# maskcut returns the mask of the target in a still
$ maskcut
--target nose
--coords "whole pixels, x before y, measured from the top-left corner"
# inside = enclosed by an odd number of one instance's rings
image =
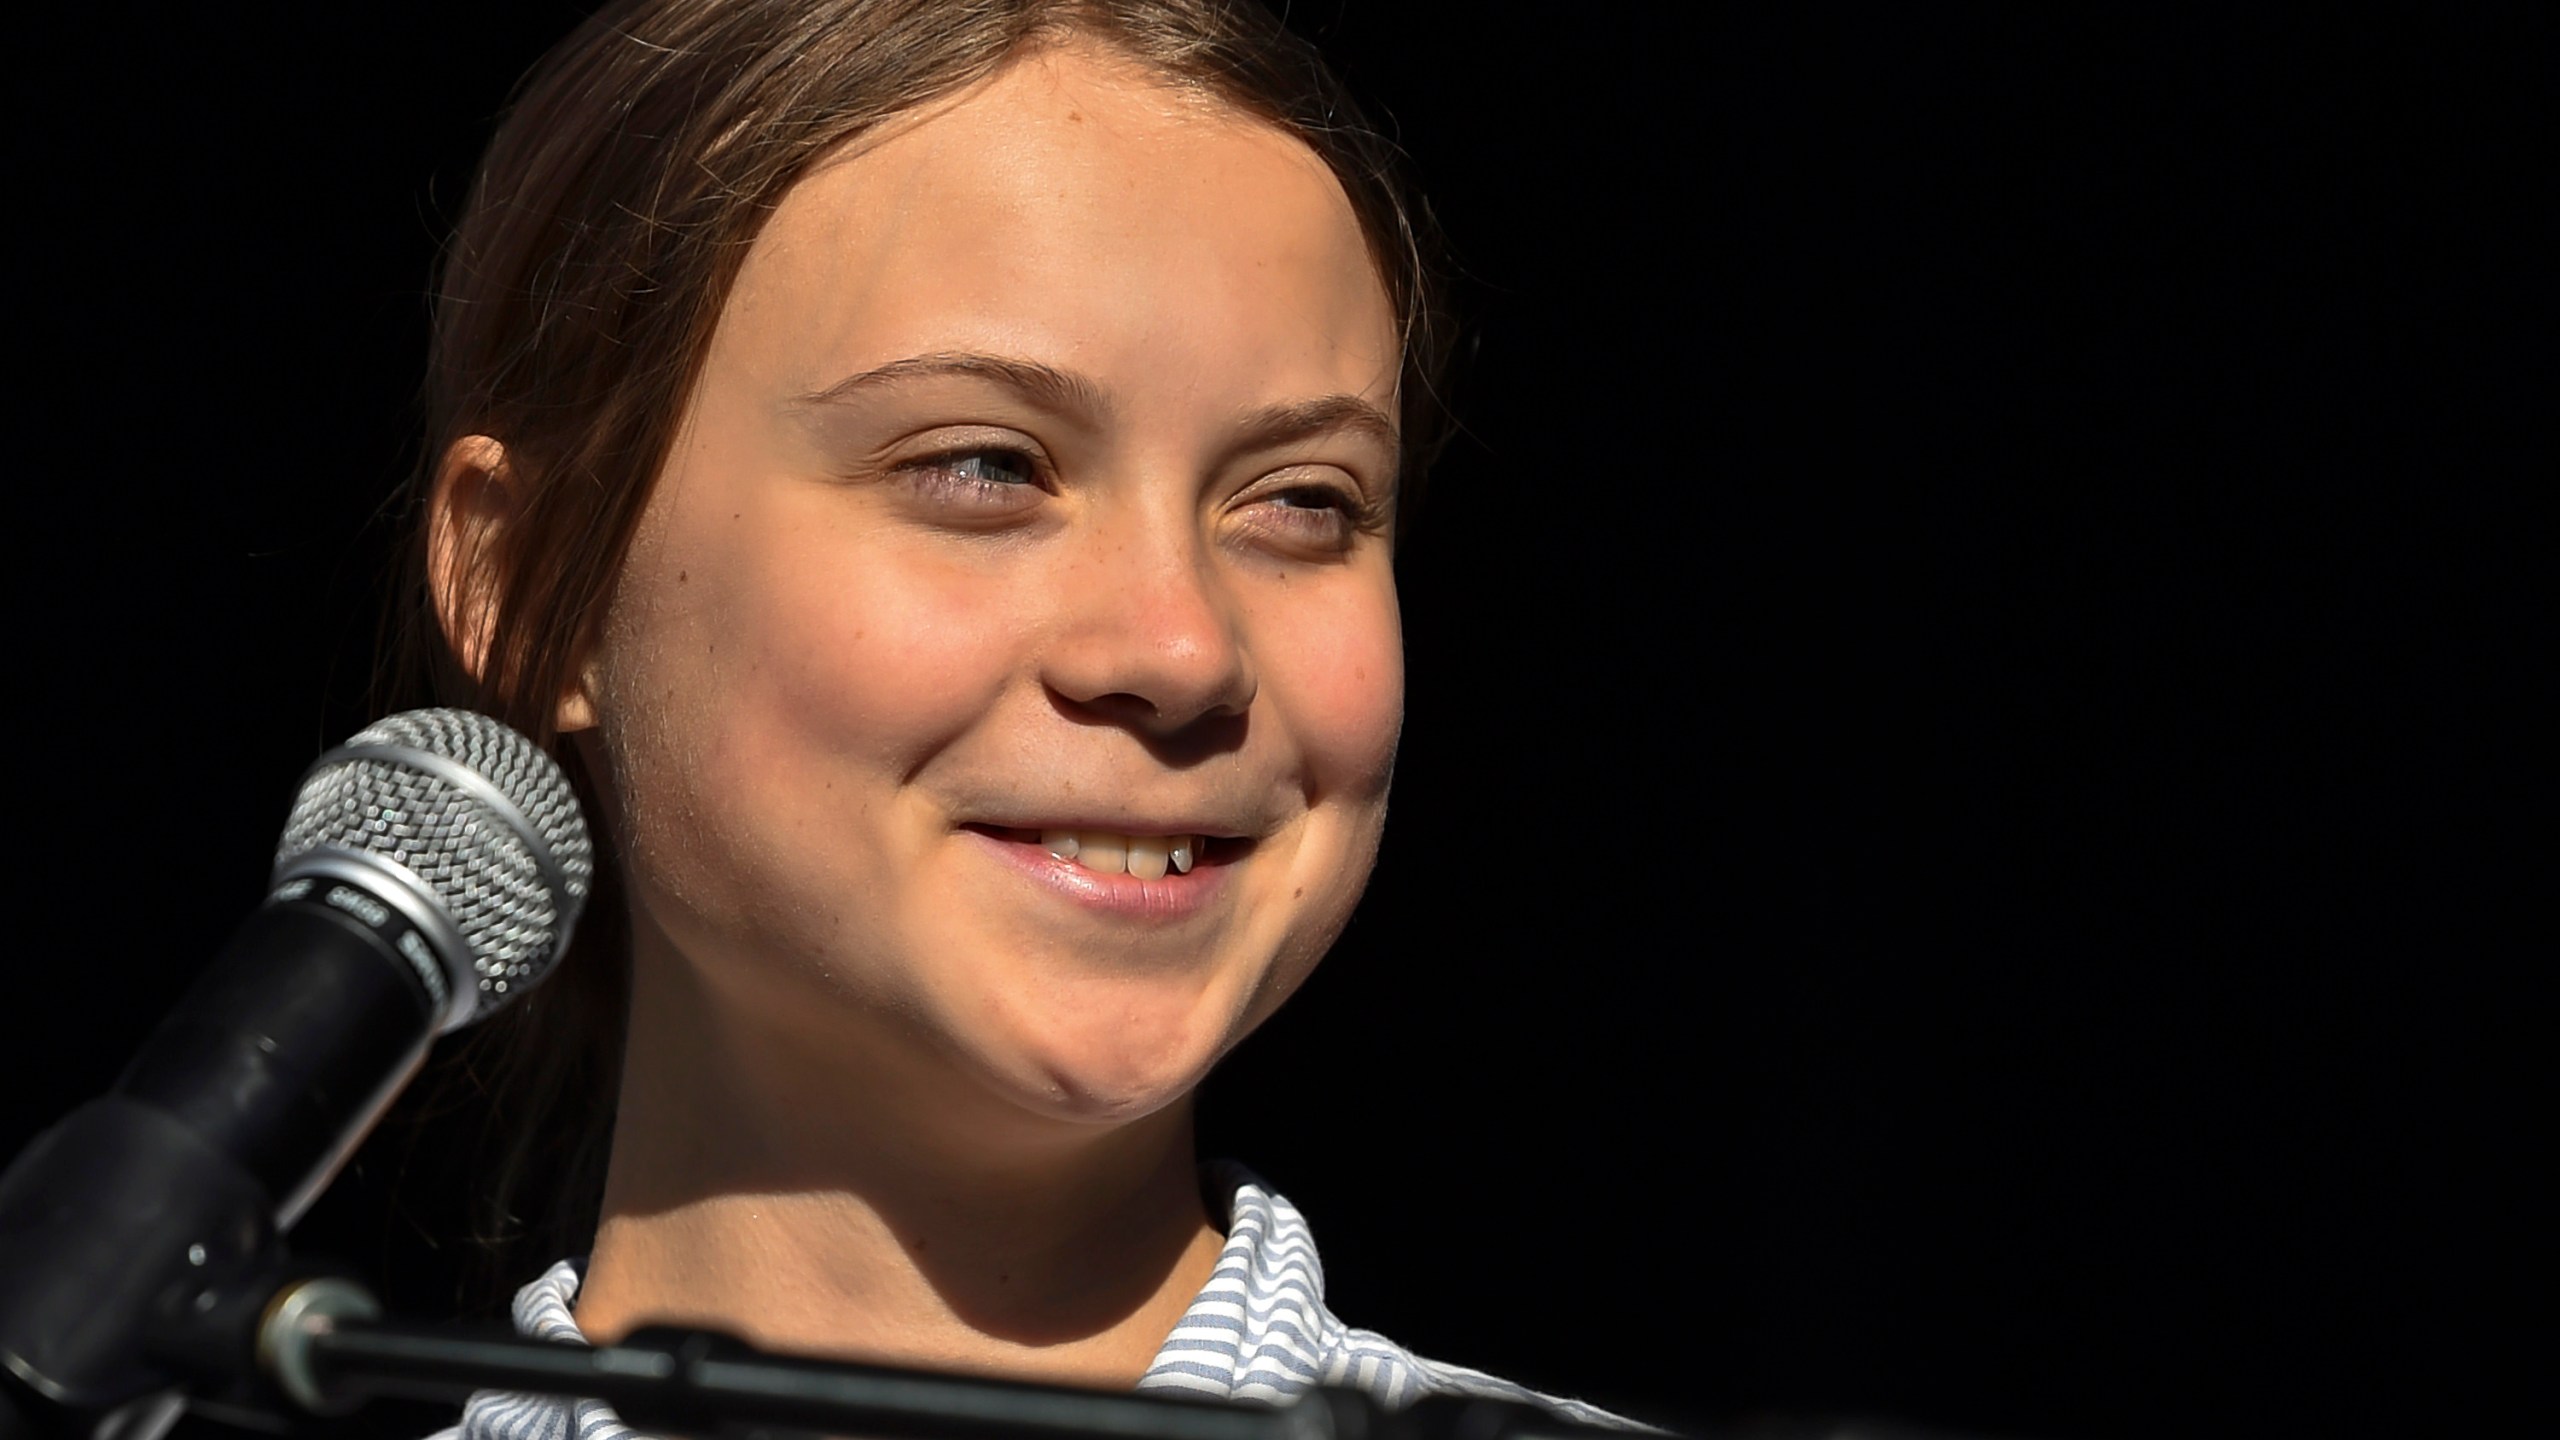
[[[1210,719],[1245,715],[1258,692],[1255,671],[1235,598],[1217,576],[1217,559],[1209,544],[1186,524],[1168,517],[1096,531],[1076,562],[1059,578],[1061,619],[1043,652],[1042,667],[1049,690],[1077,711],[1156,736],[1170,736]]]

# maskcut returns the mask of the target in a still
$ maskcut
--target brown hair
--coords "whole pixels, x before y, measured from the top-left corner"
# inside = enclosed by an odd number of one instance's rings
[[[529,72],[487,151],[437,284],[423,456],[408,500],[415,536],[396,611],[385,709],[432,700],[478,707],[532,736],[561,758],[595,815],[595,783],[554,731],[555,707],[598,635],[627,549],[746,251],[782,195],[812,164],[870,127],[984,78],[1030,47],[1069,36],[1089,38],[1299,138],[1328,164],[1346,192],[1403,328],[1401,521],[1448,426],[1441,396],[1451,328],[1438,303],[1436,235],[1392,145],[1370,126],[1319,57],[1252,0],[626,0],[599,10]],[[591,1241],[625,1027],[628,932],[619,883],[605,865],[573,953],[547,984],[479,1030],[459,1060],[462,1078],[506,1118],[473,1223],[492,1280]],[[454,656],[429,595],[428,501],[447,451],[474,434],[501,441],[512,510],[500,532],[458,569],[488,645],[475,676]],[[530,1224],[515,1212],[527,1192],[551,1196]]]

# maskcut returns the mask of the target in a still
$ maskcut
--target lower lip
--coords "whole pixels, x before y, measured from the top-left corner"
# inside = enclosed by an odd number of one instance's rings
[[[1169,870],[1161,879],[1147,880],[1124,873],[1108,874],[1094,871],[1056,855],[1036,840],[1019,840],[973,828],[961,831],[1019,874],[1085,909],[1119,918],[1163,922],[1177,921],[1198,913],[1224,889],[1229,864],[1204,860],[1186,874]]]

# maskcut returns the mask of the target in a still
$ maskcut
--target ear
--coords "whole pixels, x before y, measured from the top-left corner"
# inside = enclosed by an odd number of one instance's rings
[[[441,459],[429,499],[428,530],[428,581],[439,622],[456,658],[475,680],[483,677],[494,638],[501,597],[501,578],[497,562],[508,530],[520,513],[524,499],[521,480],[510,466],[505,445],[489,435],[470,435],[453,442]],[[554,723],[562,734],[595,726],[594,709],[583,672],[560,698]]]

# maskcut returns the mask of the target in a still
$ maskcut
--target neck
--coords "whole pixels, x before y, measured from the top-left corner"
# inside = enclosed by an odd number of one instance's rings
[[[847,1036],[841,1010],[819,1027],[794,1021],[815,1006],[740,1007],[709,994],[682,960],[644,938],[635,957],[631,1025],[601,1226],[575,1316],[588,1338],[606,1344],[648,1322],[716,1327],[775,1350],[1110,1387],[1132,1385],[1213,1269],[1220,1242],[1199,1194],[1188,1101],[1117,1126],[1082,1125],[1014,1110],[896,1033]]]

